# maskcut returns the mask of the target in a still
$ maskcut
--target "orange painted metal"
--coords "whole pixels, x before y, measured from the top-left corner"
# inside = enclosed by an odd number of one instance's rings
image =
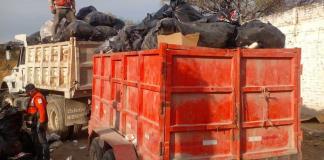
[[[94,129],[102,127],[111,127],[129,140],[133,142],[140,159],[156,160],[161,159],[256,159],[294,155],[300,155],[301,151],[300,104],[300,49],[225,49],[193,48],[173,45],[161,44],[159,49],[144,51],[109,54],[99,54],[94,56],[93,73],[93,94],[91,119],[89,123],[89,131],[90,135]]]

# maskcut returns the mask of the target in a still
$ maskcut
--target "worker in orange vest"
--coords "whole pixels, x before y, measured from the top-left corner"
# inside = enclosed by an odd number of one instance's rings
[[[36,152],[36,159],[39,160],[50,160],[49,147],[46,137],[47,121],[47,115],[46,108],[47,102],[45,96],[38,90],[37,90],[33,84],[29,84],[25,86],[26,93],[30,96],[30,100],[27,109],[27,117],[29,117],[27,122],[28,126],[30,126],[32,133],[33,141],[35,146]]]
[[[57,31],[59,25],[62,19],[64,18],[66,19],[68,23],[70,23],[76,20],[75,13],[76,12],[75,5],[75,0],[50,0],[50,9],[53,14],[54,14],[53,31],[53,35],[55,35]]]

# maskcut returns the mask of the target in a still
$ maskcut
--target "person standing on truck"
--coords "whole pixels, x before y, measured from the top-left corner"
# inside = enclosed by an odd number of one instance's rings
[[[36,150],[36,159],[39,160],[50,160],[49,145],[46,138],[47,122],[47,114],[46,110],[47,102],[45,97],[40,91],[36,89],[35,85],[31,84],[27,84],[25,88],[26,92],[30,98],[29,103],[27,109],[27,117],[28,121],[26,122],[27,124],[31,129],[33,140],[34,145]]]
[[[238,6],[237,6],[233,0],[224,0],[220,3],[219,7],[219,11],[223,16],[223,20],[228,22],[232,24],[239,25],[240,19],[240,15]]]
[[[53,31],[53,35],[55,35],[57,31],[59,25],[62,19],[64,18],[66,19],[68,23],[70,23],[76,20],[75,13],[76,13],[75,4],[75,0],[50,0],[50,9],[53,14],[54,14]]]

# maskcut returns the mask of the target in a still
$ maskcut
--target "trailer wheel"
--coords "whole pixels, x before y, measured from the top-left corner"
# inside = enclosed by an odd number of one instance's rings
[[[102,160],[103,156],[104,149],[101,146],[100,148],[99,141],[99,137],[97,137],[93,139],[90,146],[89,152],[90,160]]]
[[[102,160],[115,160],[115,157],[112,149],[110,149],[106,151],[103,156]]]
[[[54,99],[56,100],[55,102],[53,101],[49,102],[47,106],[48,122],[48,128],[49,132],[55,133],[59,135],[61,138],[62,139],[66,139],[68,136],[68,127],[65,126],[64,121],[64,114],[59,108],[59,107],[64,105],[61,99]]]

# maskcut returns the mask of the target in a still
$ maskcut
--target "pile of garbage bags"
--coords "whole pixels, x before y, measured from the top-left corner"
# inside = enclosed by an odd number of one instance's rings
[[[33,45],[43,43],[49,43],[67,41],[72,37],[76,37],[77,40],[84,41],[104,41],[116,35],[117,35],[118,31],[124,27],[125,23],[121,20],[111,15],[101,12],[97,11],[96,7],[90,6],[80,9],[76,16],[77,20],[72,22],[68,24],[66,20],[64,19],[61,21],[55,34],[53,34],[53,20],[49,20],[44,23],[41,27],[39,32],[34,33],[27,37],[27,41],[28,45]]]
[[[34,152],[32,140],[28,133],[26,131],[22,130],[23,120],[22,112],[15,108],[7,104],[5,105],[2,104],[0,107],[0,159],[8,159],[8,157],[13,157],[18,154],[23,152],[25,153],[34,154]]]
[[[192,6],[181,0],[172,0],[169,5],[165,4],[162,8],[155,13],[147,15],[145,19],[140,23],[136,25],[125,26],[123,29],[118,32],[118,35],[111,38],[98,48],[97,51],[110,52],[133,51],[140,50],[153,49],[158,47],[157,40],[157,35],[167,35],[180,32],[184,35],[195,33],[199,33],[200,35],[198,46],[214,48],[233,48],[240,47],[242,48],[247,47],[254,43],[258,43],[257,48],[283,48],[285,45],[285,35],[278,29],[269,23],[265,23],[255,20],[247,22],[242,25],[239,24],[239,19],[235,20],[229,19],[216,13],[204,15],[202,14]]]
[[[240,23],[238,10],[234,10],[230,12],[224,12],[220,11],[215,13],[206,13],[202,14],[196,6],[192,6],[183,0],[171,0],[170,4],[163,5],[157,12],[148,15],[139,24],[131,25],[127,25],[121,20],[107,14],[98,11],[95,7],[91,6],[80,9],[76,16],[78,20],[66,25],[66,21],[62,21],[58,28],[57,34],[53,35],[51,27],[54,23],[48,20],[41,28],[40,32],[37,32],[28,37],[29,44],[67,41],[71,37],[75,37],[79,40],[90,41],[106,41],[96,51],[111,52],[134,51],[158,48],[157,35],[169,35],[180,31],[184,35],[195,33],[199,33],[199,39],[198,46],[214,48],[237,48],[235,47],[248,48],[253,44],[257,44],[255,48],[283,48],[285,45],[285,35],[278,29],[269,23],[265,23],[255,20],[247,22],[242,25]],[[227,13],[230,15],[223,15]]]

